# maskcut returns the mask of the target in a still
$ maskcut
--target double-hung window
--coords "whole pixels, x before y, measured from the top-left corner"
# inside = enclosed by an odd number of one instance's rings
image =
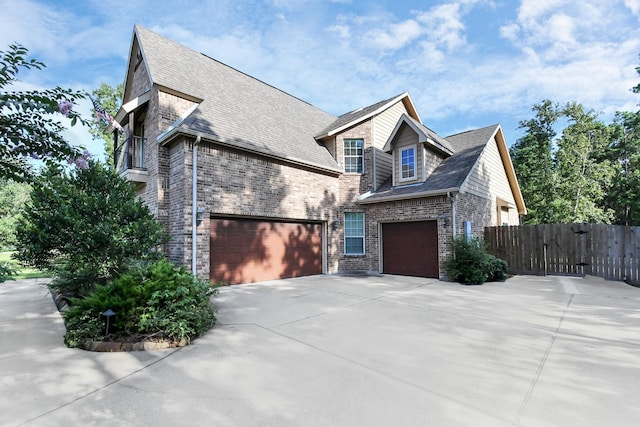
[[[350,212],[345,214],[344,219],[344,249],[345,255],[365,255],[364,236],[364,232],[365,228],[364,223],[364,212]]]
[[[401,149],[400,163],[401,169],[400,180],[411,180],[416,178],[416,152],[415,147]]]
[[[344,169],[346,173],[363,173],[363,149],[364,141],[361,139],[344,139]]]

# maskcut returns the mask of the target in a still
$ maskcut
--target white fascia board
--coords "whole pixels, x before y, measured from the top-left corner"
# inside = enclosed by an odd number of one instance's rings
[[[122,105],[116,115],[115,119],[119,124],[125,117],[125,116],[139,107],[150,100],[151,91],[150,90]]]

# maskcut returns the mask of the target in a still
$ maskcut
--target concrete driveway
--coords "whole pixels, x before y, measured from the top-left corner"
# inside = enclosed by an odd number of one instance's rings
[[[422,278],[319,276],[223,288],[215,301],[220,317],[215,328],[186,348],[152,352],[92,353],[63,347],[64,326],[45,288],[28,281],[0,284],[0,425],[42,425],[173,426],[177,425],[250,426],[604,426],[637,425],[640,415],[637,397],[640,393],[640,289],[596,278],[516,277],[505,282],[469,287]]]

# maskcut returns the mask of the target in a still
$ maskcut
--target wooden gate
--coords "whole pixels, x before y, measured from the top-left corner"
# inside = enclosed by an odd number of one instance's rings
[[[517,274],[529,274],[593,275],[612,280],[619,280],[640,284],[640,227],[620,226],[601,224],[545,224],[535,225],[489,227],[485,228],[485,239],[489,252],[508,262],[510,272]]]

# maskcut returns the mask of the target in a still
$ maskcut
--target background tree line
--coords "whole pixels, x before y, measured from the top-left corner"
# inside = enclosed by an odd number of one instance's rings
[[[635,112],[617,112],[612,123],[606,124],[598,118],[599,114],[574,101],[561,105],[547,99],[533,106],[534,118],[520,122],[519,127],[526,132],[509,150],[528,211],[524,221],[528,224],[557,223],[607,223],[623,225],[640,225],[640,110]],[[640,84],[631,89],[635,93],[640,93]],[[640,66],[635,69],[640,75]]]

